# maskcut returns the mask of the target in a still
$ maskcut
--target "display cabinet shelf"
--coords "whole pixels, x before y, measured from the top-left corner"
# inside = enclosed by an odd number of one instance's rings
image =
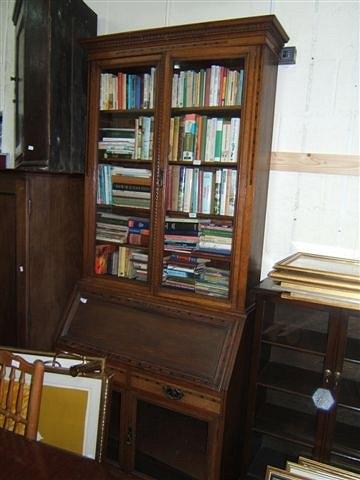
[[[268,344],[302,352],[314,354],[314,355],[325,356],[326,336],[324,334],[317,332],[303,330],[299,335],[299,338],[288,343],[282,342],[279,338],[275,338],[265,332],[262,338],[262,342]]]
[[[278,438],[289,440],[295,443],[299,443],[306,446],[310,446],[314,440],[315,423],[313,416],[291,409],[269,404],[262,406],[256,416],[255,421],[254,431],[265,433],[268,435],[272,435]]]
[[[291,392],[298,395],[302,395],[307,397],[311,397],[319,384],[322,382],[322,375],[316,372],[286,365],[278,363],[269,363],[260,371],[258,379],[258,384],[265,387],[282,390],[286,392]],[[300,378],[304,380],[299,381]]]

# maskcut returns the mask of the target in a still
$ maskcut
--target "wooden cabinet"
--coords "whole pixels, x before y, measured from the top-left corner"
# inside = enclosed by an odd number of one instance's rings
[[[252,429],[252,450],[248,478],[262,478],[267,464],[282,467],[290,460],[302,455],[360,472],[360,458],[359,440],[360,432],[360,316],[358,311],[342,308],[283,299],[272,289],[273,283],[266,279],[257,291],[255,333],[253,347],[255,362],[253,370],[255,403],[249,419]]]
[[[16,0],[13,17],[16,30],[16,61],[15,90],[16,166],[60,172],[82,172],[84,167],[85,147],[86,97],[86,73],[85,54],[79,43],[80,38],[96,35],[97,27],[97,16],[82,0],[63,1],[59,0]]]
[[[50,351],[53,346],[62,314],[75,283],[80,278],[82,254],[83,179],[79,176],[72,176],[28,173],[13,171],[2,171],[0,175],[1,243],[0,255],[1,261],[0,328],[0,344],[15,347],[35,348]]]
[[[69,350],[106,355],[109,367],[115,371],[105,458],[123,470],[156,479],[236,480],[241,472],[240,453],[243,449],[252,322],[252,301],[246,292],[259,281],[278,57],[287,36],[274,15],[115,34],[86,40],[82,43],[88,51],[90,84],[88,158],[85,182],[84,278],[78,284],[68,308],[57,346]]]
[[[109,404],[107,435],[103,456],[106,463],[125,471],[158,479],[169,478],[177,479],[184,478],[206,480],[223,478],[236,480],[240,471],[239,453],[244,443],[243,430],[246,407],[247,369],[241,368],[249,356],[249,331],[243,317],[235,319],[209,312],[200,314],[175,306],[163,308],[146,305],[142,301],[97,292],[88,288],[85,282],[80,281],[65,314],[65,322],[57,344],[57,348],[88,354],[98,352],[107,356],[107,365],[113,376]]]

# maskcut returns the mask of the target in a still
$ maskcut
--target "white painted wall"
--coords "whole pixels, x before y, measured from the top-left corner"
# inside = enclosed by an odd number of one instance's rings
[[[10,77],[14,75],[15,56],[14,49],[15,44],[14,29],[11,18],[13,10],[15,4],[15,0],[0,0],[0,110],[3,114],[2,151],[11,154],[10,163],[6,166],[13,167],[13,154],[15,146],[14,121],[15,116],[13,99],[14,99],[14,82],[10,82]]]
[[[290,66],[281,66],[279,69],[273,141],[273,151],[284,151],[347,154],[359,154],[359,1],[291,0],[223,0],[84,0],[98,14],[98,35],[140,29],[229,18],[268,14],[276,14],[290,37],[289,45],[297,46],[297,64]],[[359,177],[352,176],[281,172],[272,171],[270,177],[263,263],[263,277],[276,261],[296,251],[305,251],[352,258],[359,257],[360,237]],[[0,76],[0,99],[4,88],[4,81]],[[2,18],[1,23],[1,39],[3,43],[4,33]],[[9,128],[13,126],[11,119],[5,118]],[[0,0],[0,4],[10,3],[14,0]],[[10,100],[5,92],[5,104]],[[12,53],[11,48],[5,48],[5,52]]]

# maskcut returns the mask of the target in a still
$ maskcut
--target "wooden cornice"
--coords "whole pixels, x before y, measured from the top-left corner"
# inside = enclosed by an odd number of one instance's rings
[[[135,44],[139,47],[147,47],[161,49],[170,45],[190,45],[195,42],[204,44],[209,39],[214,45],[214,40],[221,39],[223,46],[225,41],[232,45],[266,44],[277,53],[289,39],[282,26],[274,15],[263,16],[197,23],[184,25],[133,31],[100,36],[83,40],[82,43],[89,53],[90,58],[99,51],[109,50],[116,51],[128,50]]]

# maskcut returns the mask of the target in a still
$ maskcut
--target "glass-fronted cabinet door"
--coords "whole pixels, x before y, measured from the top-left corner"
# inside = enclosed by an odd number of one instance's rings
[[[154,150],[157,61],[139,60],[135,63],[105,67],[100,71],[96,126],[95,164],[94,169],[97,173],[95,221],[93,226],[95,231],[95,243],[92,253],[93,263],[92,274],[104,278],[141,285],[147,284],[149,280],[150,250],[151,246],[154,169]]]
[[[328,413],[319,407],[328,407],[318,403],[316,395],[319,388],[328,389],[330,385],[328,352],[332,341],[330,333],[331,323],[329,312],[325,309],[315,309],[292,302],[279,299],[273,296],[259,296],[257,307],[258,322],[261,322],[260,351],[256,385],[256,402],[253,425],[252,459],[247,478],[263,479],[267,463],[283,468],[288,460],[296,461],[299,455],[320,459],[321,455],[321,429]]]
[[[344,340],[343,345],[340,345],[338,357],[338,367],[334,372],[334,392],[337,398],[336,414],[334,433],[332,437],[332,441],[330,457],[330,462],[335,465],[353,470],[360,474],[360,315],[356,312],[350,313],[344,309],[340,321],[340,331],[344,332],[345,337],[339,334],[339,338]]]
[[[124,416],[123,412],[125,407],[124,396],[123,390],[119,386],[113,385],[110,395],[107,414],[106,435],[106,439],[103,451],[103,460],[107,463],[114,465],[116,467],[122,466],[124,462],[123,453],[123,446]]]
[[[166,190],[164,224],[163,265],[161,285],[169,294],[179,292],[226,301],[231,297],[231,282],[235,218],[240,157],[241,115],[245,66],[244,58],[206,58],[202,52],[202,59],[180,57],[173,60],[172,73],[171,117],[169,127],[169,147],[165,161],[166,181]]]
[[[142,398],[135,398],[136,405],[133,436],[133,464],[131,469],[134,473],[143,474],[150,478],[162,480],[211,480],[215,474],[212,462],[214,458],[213,453],[215,433],[215,422],[198,417],[162,406]]]

